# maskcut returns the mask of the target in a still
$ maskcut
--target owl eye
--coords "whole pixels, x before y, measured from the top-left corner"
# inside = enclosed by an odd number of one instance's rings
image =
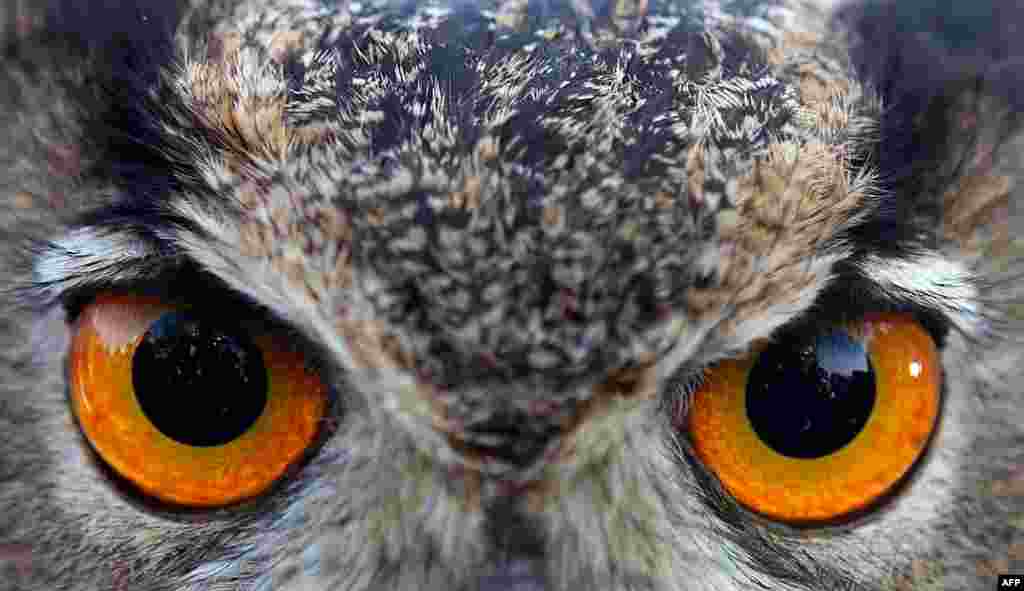
[[[746,358],[724,361],[711,369],[695,396],[687,419],[696,455],[740,504],[773,520],[797,524],[831,523],[871,507],[905,477],[925,448],[935,426],[940,402],[940,372],[937,348],[930,335],[911,316],[896,314],[869,315],[856,324],[831,326],[813,335],[779,339]]]
[[[98,297],[81,312],[74,326],[70,356],[70,392],[73,410],[89,443],[112,469],[147,494],[165,502],[190,507],[216,507],[251,498],[265,491],[301,458],[316,437],[326,406],[326,388],[317,376],[307,370],[304,358],[272,335],[248,332],[239,326],[154,297],[108,294]]]

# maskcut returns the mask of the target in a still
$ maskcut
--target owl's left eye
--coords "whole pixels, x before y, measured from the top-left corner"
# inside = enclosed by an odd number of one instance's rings
[[[868,508],[884,496],[906,476],[927,445],[936,422],[940,400],[940,368],[936,346],[928,332],[907,314],[876,314],[854,324],[826,327],[814,334],[781,339],[762,347],[748,358],[725,361],[710,369],[705,381],[694,396],[688,417],[689,429],[696,454],[736,500],[753,511],[779,521],[796,524],[834,522]]]
[[[114,471],[150,496],[172,504],[193,507],[218,507],[256,496],[269,488],[304,454],[316,436],[326,407],[326,388],[317,376],[307,370],[304,358],[275,335],[249,331],[225,318],[217,318],[194,307],[172,304],[150,296],[106,294],[95,299],[80,314],[75,325],[70,356],[70,393],[73,409],[84,434],[97,453]]]

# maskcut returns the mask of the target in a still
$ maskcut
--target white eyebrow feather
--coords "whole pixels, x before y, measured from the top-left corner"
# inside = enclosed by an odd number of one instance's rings
[[[70,231],[62,237],[49,243],[45,251],[36,260],[33,271],[33,280],[37,285],[52,290],[62,290],[100,281],[115,281],[145,274],[144,269],[133,269],[140,261],[158,254],[154,246],[130,232],[114,228],[100,227],[82,227]]]
[[[926,251],[907,256],[885,258],[872,254],[857,265],[863,274],[889,295],[911,300],[929,308],[942,312],[962,328],[974,332],[981,321],[978,306],[978,289],[975,284],[974,274],[962,263],[946,258],[939,253]]]

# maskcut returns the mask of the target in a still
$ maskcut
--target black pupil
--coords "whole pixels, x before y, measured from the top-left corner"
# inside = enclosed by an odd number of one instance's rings
[[[194,446],[213,446],[228,443],[247,431],[263,412],[267,397],[267,376],[261,352],[243,332],[221,326],[213,321],[183,311],[165,314],[151,325],[133,356],[132,378],[136,396],[145,415],[164,434],[181,443]]]
[[[875,374],[863,344],[851,338],[846,332],[838,329],[818,335],[815,339],[790,340],[774,343],[761,353],[749,375],[746,394],[747,415],[760,439],[779,453],[789,457],[806,459],[822,457],[833,453],[852,441],[865,425],[874,407],[876,392]]]

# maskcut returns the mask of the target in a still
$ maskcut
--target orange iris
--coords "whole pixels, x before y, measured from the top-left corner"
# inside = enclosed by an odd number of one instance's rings
[[[911,316],[899,314],[875,314],[854,325],[838,327],[865,350],[874,372],[874,401],[863,425],[848,443],[820,457],[797,457],[781,453],[764,441],[755,428],[748,411],[748,382],[762,349],[747,358],[721,362],[708,372],[706,381],[695,394],[687,421],[697,455],[735,499],[750,509],[772,519],[797,524],[810,524],[832,521],[867,508],[888,493],[905,476],[926,447],[938,416],[940,400],[940,363],[934,340]],[[800,405],[791,389],[780,387],[768,392],[771,397],[777,396],[780,413],[795,409]]]
[[[83,310],[74,328],[70,357],[70,388],[73,410],[88,441],[108,465],[144,492],[165,502],[192,507],[216,507],[247,499],[264,492],[301,458],[316,437],[326,406],[326,388],[317,376],[307,370],[303,357],[273,335],[255,334],[250,337],[261,356],[266,375],[266,400],[259,415],[246,430],[229,441],[213,445],[199,446],[187,444],[165,435],[144,412],[133,384],[133,357],[153,323],[166,314],[187,309],[153,297],[109,294],[100,296]]]

